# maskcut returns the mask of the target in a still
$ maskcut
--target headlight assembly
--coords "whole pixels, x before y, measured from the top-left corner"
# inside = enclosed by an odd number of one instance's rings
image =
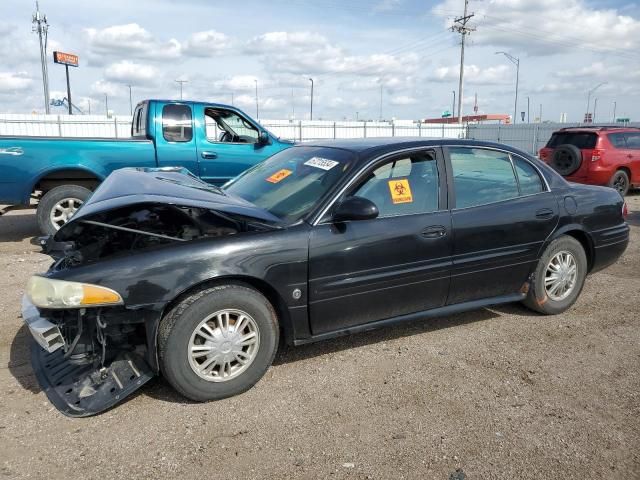
[[[95,285],[51,279],[39,276],[32,276],[27,284],[26,293],[29,298],[34,305],[40,308],[57,309],[78,308],[119,305],[123,304],[123,300],[119,294],[111,289]]]

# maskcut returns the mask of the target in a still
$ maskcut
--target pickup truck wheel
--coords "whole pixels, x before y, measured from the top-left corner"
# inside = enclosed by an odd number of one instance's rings
[[[158,348],[161,372],[173,387],[184,396],[195,401],[217,400],[239,394],[251,388],[265,373],[273,361],[279,341],[279,328],[275,311],[267,299],[257,291],[243,285],[231,284],[204,289],[186,298],[171,309],[161,322],[158,333]]]
[[[91,191],[83,187],[76,185],[62,185],[49,190],[40,200],[36,211],[38,225],[41,232],[46,235],[52,235],[56,233],[59,228],[66,223],[87,199],[91,195]]]
[[[588,267],[586,254],[581,244],[575,238],[565,235],[551,242],[541,257],[536,268],[529,291],[524,303],[528,308],[544,314],[559,314],[571,307],[578,297],[583,287]]]
[[[612,177],[609,182],[609,187],[616,189],[621,195],[623,198],[628,192],[630,187],[630,183],[628,175],[624,170],[617,170]]]

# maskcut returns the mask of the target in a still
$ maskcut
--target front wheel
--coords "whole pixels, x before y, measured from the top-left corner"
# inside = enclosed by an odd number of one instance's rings
[[[38,225],[41,232],[46,235],[54,235],[64,224],[68,222],[75,213],[91,194],[89,189],[76,185],[61,185],[50,190],[40,199],[36,213]]]
[[[278,346],[279,330],[276,314],[270,302],[256,290],[242,285],[233,284],[207,288],[189,296],[176,305],[161,322],[158,334],[158,345],[160,364],[162,373],[172,386],[187,398],[197,401],[217,400],[242,393],[252,387],[264,374],[272,362]]]
[[[569,236],[562,236],[552,242],[543,253],[536,268],[528,294],[523,303],[531,309],[544,314],[558,314],[563,312],[573,305],[577,299],[583,287],[587,272],[588,265],[585,251],[580,242]]]

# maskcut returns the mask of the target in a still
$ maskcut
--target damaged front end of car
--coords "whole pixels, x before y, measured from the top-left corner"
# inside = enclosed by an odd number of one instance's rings
[[[179,171],[124,169],[115,172],[102,184],[68,224],[64,225],[54,237],[42,240],[42,249],[56,260],[47,273],[31,277],[22,304],[23,317],[35,340],[32,350],[32,362],[38,381],[52,403],[65,415],[77,417],[93,415],[111,407],[135,391],[159,373],[156,348],[157,328],[166,303],[157,301],[158,295],[152,283],[138,282],[133,286],[111,288],[102,272],[104,266],[115,262],[136,269],[137,255],[166,255],[168,249],[191,242],[209,242],[232,235],[245,235],[281,228],[276,217],[239,198],[226,195],[223,191]]]

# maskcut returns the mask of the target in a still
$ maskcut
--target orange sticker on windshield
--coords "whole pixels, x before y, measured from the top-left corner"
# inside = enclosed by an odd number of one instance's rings
[[[392,180],[388,181],[391,196],[393,204],[409,203],[413,202],[412,192],[409,183],[408,179],[402,179],[400,180]]]
[[[282,169],[280,170],[269,177],[266,180],[271,183],[277,183],[279,182],[293,173],[291,170],[286,169]]]

